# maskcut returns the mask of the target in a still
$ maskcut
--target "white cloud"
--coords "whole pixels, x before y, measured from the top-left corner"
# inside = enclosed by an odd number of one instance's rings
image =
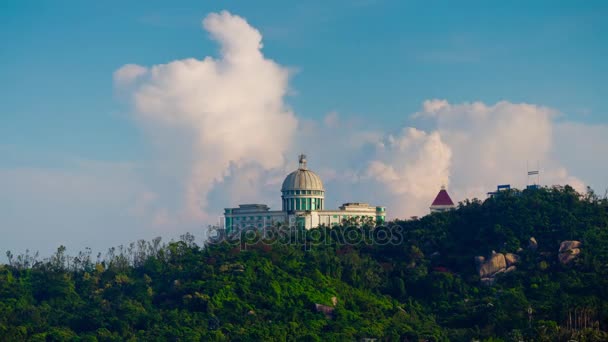
[[[433,100],[425,100],[423,103],[423,111],[414,114],[413,117],[428,116],[436,116],[440,110],[441,110],[449,106],[449,104],[447,100],[435,99],[431,99]]]
[[[397,136],[390,135],[378,143],[378,151],[369,164],[368,175],[383,185],[389,208],[396,211],[393,215],[400,217],[425,214],[441,184],[450,185],[449,191],[455,201],[473,197],[485,198],[485,193],[494,189],[497,184],[509,184],[520,189],[527,185],[527,166],[532,170],[540,166],[542,185],[568,184],[583,192],[586,184],[581,178],[573,176],[564,165],[565,161],[572,158],[566,155],[576,155],[581,143],[572,142],[579,136],[594,132],[593,138],[584,138],[588,150],[594,150],[591,140],[601,136],[607,129],[591,129],[587,126],[556,123],[557,112],[551,108],[523,103],[519,104],[502,101],[490,106],[481,102],[450,104],[447,100],[432,99],[423,102],[422,110],[412,115],[415,120],[430,120],[434,131],[429,133],[412,128],[406,128]],[[587,157],[588,165],[599,163]],[[608,146],[608,140],[602,143],[596,146]],[[568,141],[569,147],[564,148],[564,141]]]
[[[443,142],[438,132],[427,133],[417,129],[408,127],[402,130],[399,136],[389,135],[384,142],[378,144],[378,149],[367,170],[368,176],[378,181],[384,185],[384,191],[397,196],[390,202],[390,209],[396,211],[392,214],[401,218],[407,215],[421,214],[426,211],[434,193],[443,185],[448,185],[452,153],[450,147]]]
[[[283,101],[288,89],[289,70],[264,57],[261,51],[262,35],[242,18],[225,11],[208,15],[203,21],[203,26],[221,46],[220,58],[207,57],[202,60],[191,58],[153,66],[149,68],[126,66],[116,72],[116,82],[122,82],[134,73],[120,70],[145,70],[145,75],[137,74],[142,80],[129,91],[138,117],[160,146],[176,145],[174,139],[176,135],[183,140],[175,154],[180,154],[179,162],[186,164],[186,174],[182,184],[185,211],[179,213],[181,218],[188,220],[200,220],[207,217],[208,195],[215,185],[222,182],[228,174],[231,164],[239,167],[249,163],[255,163],[265,170],[281,167],[284,163],[283,156],[290,146],[297,124],[296,118]],[[169,151],[165,156],[169,161],[174,158]]]
[[[540,163],[544,184],[560,184],[569,183],[581,189],[583,182],[569,175],[552,153],[555,143],[554,131],[556,111],[546,107],[523,103],[519,104],[502,101],[490,106],[480,102],[456,104],[450,104],[446,101],[426,101],[423,110],[419,115],[433,117],[440,135],[453,152],[453,164],[449,174],[454,191],[461,196],[473,196],[482,197],[481,189],[491,190],[496,184],[509,183],[518,187],[525,187],[527,180],[526,165],[533,169]]]
[[[330,203],[352,200],[368,201],[387,205],[392,216],[402,217],[425,214],[432,199],[441,185],[448,185],[455,201],[470,197],[483,197],[499,183],[509,183],[520,188],[526,184],[526,162],[540,163],[544,184],[570,183],[580,190],[584,185],[582,180],[571,175],[555,153],[555,111],[547,107],[503,101],[490,105],[480,102],[452,104],[442,99],[430,99],[423,102],[421,111],[412,115],[414,120],[427,120],[434,127],[428,131],[407,127],[396,134],[386,133],[350,118],[345,120],[337,111],[329,112],[321,122],[297,119],[283,101],[289,90],[289,70],[262,55],[262,35],[241,17],[222,12],[211,14],[204,19],[203,26],[219,44],[221,52],[219,58],[185,59],[146,68],[132,65],[125,66],[114,74],[117,84],[131,83],[135,85],[128,91],[141,124],[150,132],[162,155],[160,162],[169,174],[179,175],[183,192],[181,217],[198,222],[214,218],[225,206],[254,201],[278,205],[280,183],[285,174],[295,168],[295,156],[301,152],[310,154],[311,166],[324,178]],[[166,213],[158,221],[165,222],[170,215]]]
[[[144,75],[148,70],[144,67],[138,65],[132,64],[127,64],[122,67],[114,72],[113,78],[117,86],[126,86],[131,84],[138,78]]]
[[[603,195],[608,187],[605,175],[608,174],[608,158],[605,157],[608,146],[608,125],[604,124],[588,124],[577,122],[557,122],[554,128],[554,136],[555,146],[552,150],[552,158],[560,161],[569,171],[585,180],[594,190]]]

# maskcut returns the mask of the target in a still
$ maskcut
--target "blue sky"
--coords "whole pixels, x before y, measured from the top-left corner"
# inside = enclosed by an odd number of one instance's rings
[[[0,170],[35,169],[39,171],[83,172],[82,162],[134,165],[134,177],[171,189],[176,175],[161,178],[161,171],[146,171],[158,151],[113,82],[113,73],[127,63],[150,66],[187,58],[219,57],[219,46],[201,26],[201,20],[210,13],[225,10],[244,18],[263,35],[263,55],[292,72],[285,104],[292,109],[300,122],[308,120],[322,122],[329,112],[385,135],[397,134],[408,125],[429,132],[444,129],[437,122],[413,119],[411,114],[421,111],[424,100],[443,99],[454,105],[478,101],[490,106],[503,100],[513,104],[527,103],[550,108],[560,113],[551,119],[555,132],[569,132],[570,126],[585,125],[578,133],[591,129],[601,137],[607,124],[608,28],[608,4],[603,1],[515,1],[503,2],[471,1],[299,1],[178,1],[2,1],[0,3],[0,105]],[[572,157],[554,158],[572,174],[600,191],[607,186],[600,167],[579,168],[580,164],[601,157],[590,154],[582,157],[555,142],[550,149],[550,155],[568,154]],[[15,187],[21,198],[19,203],[12,201],[10,193],[0,200],[12,210],[0,233],[12,227],[38,224],[17,212],[49,209],[49,204],[39,201],[35,209],[23,207],[28,198],[24,189]],[[116,226],[136,224],[123,213],[110,211],[104,216]],[[12,248],[25,249],[27,239],[15,237],[11,245],[0,243],[0,250]],[[83,239],[58,238],[49,244],[65,240],[80,248]],[[138,231],[143,239],[161,231],[147,232],[144,223]],[[607,146],[593,140],[587,142],[601,152]],[[53,216],[59,222],[71,213],[68,209]],[[334,169],[352,167],[352,162],[334,165]],[[93,221],[93,215],[74,224]],[[134,234],[124,236],[124,241],[138,237]],[[83,208],[84,212],[96,213],[94,208]],[[75,226],[65,232],[78,231]],[[367,153],[365,147],[356,153]],[[120,242],[119,238],[104,243]]]

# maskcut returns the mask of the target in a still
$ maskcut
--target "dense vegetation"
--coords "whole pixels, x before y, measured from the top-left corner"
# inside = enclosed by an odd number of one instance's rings
[[[465,201],[455,211],[425,216],[421,219],[397,221],[385,228],[322,227],[308,232],[286,232],[285,228],[276,228],[264,241],[259,234],[245,233],[240,239],[198,247],[190,234],[165,245],[159,239],[110,250],[104,258],[93,259],[89,250],[70,258],[62,247],[48,260],[39,261],[29,255],[14,256],[7,252],[10,264],[0,266],[0,341],[35,340],[39,341],[210,340],[356,340],[368,337],[383,340],[486,341],[565,341],[572,339],[583,341],[608,341],[608,202],[591,193],[582,196],[569,187],[531,191],[510,191],[484,201]],[[473,260],[475,256],[489,255],[492,251],[517,253],[521,258],[516,271],[500,274],[492,286],[482,286]],[[560,241],[577,240],[582,242],[581,254],[571,263],[563,265],[557,259]],[[538,240],[538,249],[527,248],[531,236]],[[314,304],[323,304],[326,312],[318,312]]]

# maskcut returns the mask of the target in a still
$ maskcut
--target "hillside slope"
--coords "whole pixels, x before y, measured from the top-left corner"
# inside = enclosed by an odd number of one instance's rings
[[[36,340],[44,341],[203,340],[355,340],[368,337],[386,340],[419,341],[522,340],[547,341],[575,339],[593,341],[608,341],[608,202],[590,193],[583,196],[566,187],[523,192],[511,191],[485,201],[467,201],[451,212],[429,215],[419,220],[397,221],[378,229],[338,227],[317,229],[303,233],[276,229],[264,239],[258,234],[244,234],[241,239],[198,247],[189,234],[177,242],[161,245],[159,240],[134,243],[127,247],[110,250],[104,259],[92,260],[89,250],[69,258],[62,247],[50,260],[38,261],[30,256],[9,257],[10,265],[0,266],[0,341]]]

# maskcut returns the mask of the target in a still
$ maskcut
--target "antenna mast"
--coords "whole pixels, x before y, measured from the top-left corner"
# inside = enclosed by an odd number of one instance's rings
[[[537,162],[537,168],[534,170],[530,170],[528,163],[527,164],[527,176],[528,174],[527,181],[527,189],[532,189],[530,188],[536,189],[540,187],[540,168],[538,160]]]

